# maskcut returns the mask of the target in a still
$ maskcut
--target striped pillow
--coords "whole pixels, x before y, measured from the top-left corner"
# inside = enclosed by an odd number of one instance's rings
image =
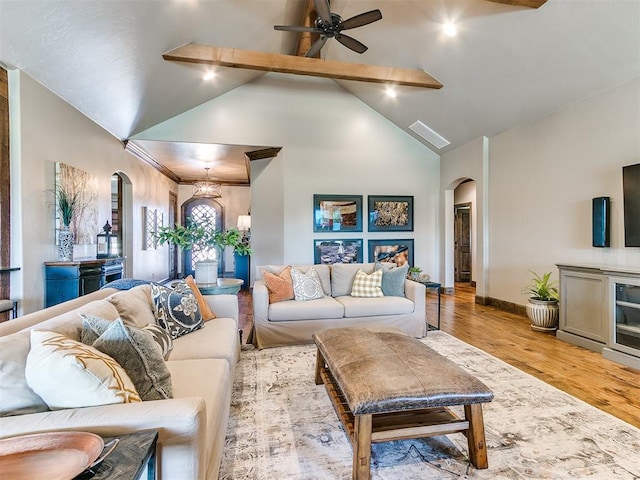
[[[356,273],[352,286],[351,296],[356,297],[380,297],[384,296],[381,286],[382,286],[382,276],[383,272],[382,270],[378,270],[369,275],[360,269]]]

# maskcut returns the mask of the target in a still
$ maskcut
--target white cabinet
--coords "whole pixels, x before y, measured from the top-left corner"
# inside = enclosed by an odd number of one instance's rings
[[[611,302],[609,311],[610,315],[610,328],[608,345],[603,351],[603,357],[640,369],[640,279],[620,277],[609,277],[609,290]]]

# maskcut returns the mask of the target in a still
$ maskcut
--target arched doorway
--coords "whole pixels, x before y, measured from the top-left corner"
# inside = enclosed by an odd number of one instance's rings
[[[216,230],[223,230],[224,222],[224,206],[218,201],[214,199],[202,198],[191,198],[182,204],[182,218],[185,225],[192,220],[199,222],[211,222]],[[198,261],[207,259],[210,254],[209,250],[195,247],[193,249],[184,251],[183,264],[183,268],[184,276],[195,275],[195,265]],[[223,252],[219,252],[218,261],[218,275],[222,278],[224,270],[224,257]]]
[[[127,259],[124,263],[124,277],[133,277],[133,264],[133,201],[132,182],[126,174],[120,171],[112,173],[111,182],[111,217],[112,233],[117,234],[120,247],[120,255]]]

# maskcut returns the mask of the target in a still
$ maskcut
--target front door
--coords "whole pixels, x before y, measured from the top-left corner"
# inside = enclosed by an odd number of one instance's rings
[[[454,210],[455,216],[454,231],[455,243],[454,247],[455,263],[454,278],[456,282],[471,282],[471,276],[472,255],[471,248],[471,203],[455,205]]]

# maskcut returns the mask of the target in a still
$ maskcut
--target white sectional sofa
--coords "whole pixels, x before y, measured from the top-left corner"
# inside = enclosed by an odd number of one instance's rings
[[[305,273],[312,267],[317,271],[326,297],[308,301],[289,300],[270,304],[268,290],[263,278],[263,273],[267,271],[278,275],[287,265],[268,265],[256,267],[256,278],[253,289],[253,308],[254,320],[253,343],[260,349],[264,348],[296,344],[313,343],[312,334],[323,329],[352,326],[393,326],[410,335],[418,338],[426,336],[425,285],[406,279],[404,285],[405,296],[387,296],[376,298],[351,297],[351,287],[357,270],[361,269],[368,274],[372,273],[375,267],[375,263],[358,263],[351,264],[317,265],[294,265],[294,267]]]
[[[176,339],[166,364],[170,373],[174,398],[122,404],[48,411],[42,411],[42,406],[33,406],[23,372],[30,347],[30,329],[55,331],[78,341],[82,328],[81,314],[95,315],[108,320],[113,320],[122,315],[122,305],[129,305],[127,314],[137,316],[138,311],[131,311],[131,305],[144,305],[130,301],[133,295],[150,300],[149,286],[145,285],[126,291],[106,289],[0,324],[0,405],[4,411],[13,408],[14,414],[0,418],[0,438],[32,433],[69,430],[86,431],[105,436],[111,436],[149,429],[158,429],[158,478],[162,480],[192,480],[217,479],[227,427],[234,373],[240,350],[238,330],[238,301],[235,295],[203,296],[217,317],[204,323],[205,327]],[[149,312],[140,311],[140,318],[149,316]],[[141,309],[152,308],[151,303]]]

